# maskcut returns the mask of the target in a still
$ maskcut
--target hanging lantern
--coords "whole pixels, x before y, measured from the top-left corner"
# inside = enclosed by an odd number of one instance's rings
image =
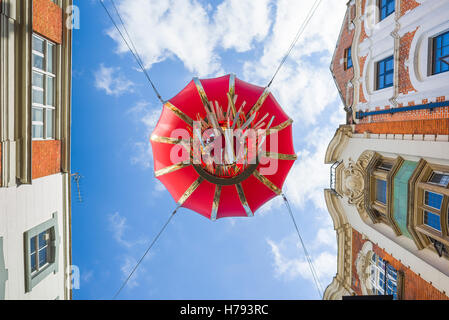
[[[284,112],[273,96],[268,90],[237,79],[233,74],[213,79],[194,79],[180,92],[164,104],[161,116],[151,136],[155,175],[167,189],[179,205],[192,210],[212,220],[225,217],[244,216],[251,216],[266,202],[280,194],[285,180],[296,158],[292,138],[292,121]]]

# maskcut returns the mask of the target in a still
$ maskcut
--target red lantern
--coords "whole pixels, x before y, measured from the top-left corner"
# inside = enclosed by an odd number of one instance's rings
[[[179,93],[164,104],[161,116],[151,136],[155,175],[167,189],[178,204],[213,220],[225,217],[242,216],[251,216],[266,202],[280,194],[285,180],[291,167],[296,159],[292,138],[292,121],[284,112],[273,96],[268,90],[237,79],[233,74],[212,79],[194,79]]]

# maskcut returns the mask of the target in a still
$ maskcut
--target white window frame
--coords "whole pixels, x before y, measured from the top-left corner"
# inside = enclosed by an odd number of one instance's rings
[[[32,125],[42,126],[43,130],[42,137],[32,137],[33,140],[55,140],[56,138],[56,89],[56,74],[47,71],[48,69],[47,62],[48,64],[48,48],[50,44],[53,48],[52,59],[53,66],[52,69],[55,73],[56,44],[34,33],[32,37],[43,41],[43,53],[32,49],[32,59],[34,60],[35,55],[43,58],[44,70],[32,66],[32,73],[36,73],[43,76],[42,88],[32,84],[32,96],[34,91],[42,92],[43,96],[43,104],[32,101],[32,109],[42,110],[42,121],[32,121]],[[53,79],[53,105],[47,104],[47,86],[49,78]],[[53,113],[52,122],[53,120],[53,132],[52,136],[47,136],[47,113],[50,109]]]
[[[58,262],[59,264],[59,252],[60,240],[58,224],[58,215],[56,211],[50,220],[46,221],[24,233],[24,246],[25,268],[25,292],[31,292],[34,287],[52,273],[56,274],[59,269]],[[38,270],[33,272],[31,269],[31,255],[30,240],[45,231],[47,231],[51,235],[47,243],[48,246],[47,250],[47,263]],[[36,254],[38,251],[38,246],[36,249]]]

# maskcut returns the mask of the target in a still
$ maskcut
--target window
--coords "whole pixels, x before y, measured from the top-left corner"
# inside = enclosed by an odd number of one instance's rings
[[[441,58],[448,57],[449,59],[449,32],[440,35],[434,38],[433,39],[433,74],[437,74],[449,71],[449,65],[441,60]]]
[[[449,247],[449,191],[448,187],[449,181],[449,168],[437,165],[429,164],[423,161],[422,168],[411,182],[414,184],[414,208],[412,212],[413,216],[411,221],[414,234],[414,239],[420,249],[427,247],[433,249],[441,256],[445,253],[448,258],[447,252]]]
[[[25,247],[25,278],[26,292],[30,292],[36,285],[46,277],[53,272],[56,273],[58,270],[59,235],[58,233],[57,214],[55,213],[51,219],[24,233]]]
[[[393,169],[395,162],[396,161],[392,159],[380,158],[375,162],[373,169],[370,170],[371,182],[371,203],[370,207],[375,213],[383,222],[388,223],[387,217],[387,209],[389,204],[388,197],[388,191],[391,189],[388,184],[388,178],[392,169]]]
[[[5,262],[3,252],[3,237],[0,237],[0,300],[4,300],[5,298],[5,288],[6,282],[8,279],[8,271],[5,266]]]
[[[393,86],[394,64],[394,60],[393,56],[391,56],[377,63],[377,90]]]
[[[345,50],[345,68],[346,70],[353,67],[352,56],[351,47],[350,47]]]
[[[32,64],[33,68],[32,75],[32,139],[54,139],[55,135],[55,69],[54,65],[55,49],[55,45],[47,40],[33,34],[32,49]]]
[[[368,215],[373,223],[383,223],[391,227],[398,236],[402,234],[402,232],[399,225],[395,219],[393,206],[395,202],[394,191],[394,183],[395,177],[400,170],[404,162],[403,157],[398,157],[395,159],[382,157],[380,154],[375,153],[375,154],[366,168],[367,176],[366,195],[364,207]]]
[[[50,261],[50,252],[49,248],[50,234],[51,229],[48,229],[35,236],[30,239],[30,254],[31,270],[32,274],[38,272],[46,267]]]
[[[392,295],[394,300],[398,300],[398,274],[397,270],[393,267],[386,261],[377,255],[373,253],[370,265],[370,279],[372,287],[372,294],[377,295]]]
[[[384,20],[387,17],[392,14],[395,10],[395,0],[379,0],[380,14],[380,21]]]
[[[376,179],[376,200],[380,202],[384,205],[386,205],[387,201],[387,182],[384,180]]]

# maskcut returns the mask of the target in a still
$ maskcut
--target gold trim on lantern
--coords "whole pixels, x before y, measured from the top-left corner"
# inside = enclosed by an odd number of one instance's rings
[[[181,207],[184,203],[193,193],[199,186],[204,179],[201,177],[199,177],[199,178],[192,183],[192,184],[185,192],[181,197],[178,202],[178,203]]]
[[[155,176],[158,177],[166,174],[171,173],[178,170],[186,167],[190,165],[190,163],[187,163],[181,162],[176,164],[175,164],[159,170],[155,172]]]
[[[173,144],[177,145],[178,144],[184,145],[188,144],[187,145],[191,144],[191,139],[187,140],[188,139],[175,138],[158,136],[153,134],[150,139],[152,141],[156,142],[169,144]]]
[[[209,101],[206,94],[201,82],[198,78],[194,77],[193,80],[196,86],[197,90],[205,109],[210,112],[211,110],[210,111]]]
[[[214,197],[212,206],[211,219],[213,221],[217,220],[217,216],[219,204],[221,193],[221,185],[216,185]]]
[[[277,126],[270,128],[266,130],[266,134],[267,136],[275,132],[276,132],[280,131],[286,128],[293,123],[293,120],[291,119],[289,119],[284,122],[280,124]]]
[[[240,183],[235,185],[239,197],[242,205],[248,217],[252,217],[253,215],[253,214],[247,202],[246,197],[244,193],[242,185]]]
[[[268,96],[269,96],[270,92],[269,88],[265,88],[263,92],[255,104],[249,112],[248,111],[247,118],[254,112],[257,112],[262,106]]]
[[[193,121],[189,116],[184,113],[179,109],[175,106],[169,102],[166,102],[164,106],[168,108],[177,116],[189,125],[192,126],[193,126]]]
[[[286,160],[297,160],[297,155],[295,154],[286,154],[270,152],[266,152],[265,155],[265,157],[273,159]]]
[[[261,174],[260,173],[257,169],[253,174],[257,179],[271,190],[278,195],[280,195],[282,194],[282,190],[279,188],[272,182],[267,178]]]

